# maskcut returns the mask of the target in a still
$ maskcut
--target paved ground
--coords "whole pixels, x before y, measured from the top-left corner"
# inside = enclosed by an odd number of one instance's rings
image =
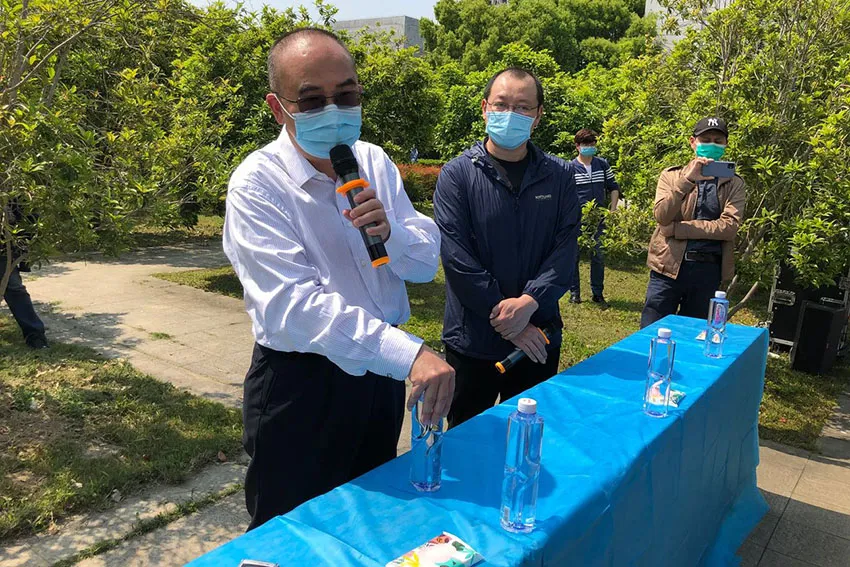
[[[142,249],[116,259],[58,262],[34,271],[35,278],[26,280],[27,287],[43,315],[50,339],[88,345],[107,355],[124,357],[140,370],[198,394],[232,406],[241,406],[241,384],[249,362],[253,343],[249,322],[242,301],[153,278],[153,273],[222,266],[228,263],[219,243]],[[155,339],[151,333],[166,333],[171,339]]]
[[[173,511],[180,505],[216,494],[229,492],[243,483],[245,471],[244,462],[212,465],[183,485],[154,487],[145,493],[127,498],[114,508],[102,513],[76,516],[62,522],[58,530],[10,543],[0,543],[0,567],[48,567],[61,560],[65,560],[98,543],[119,539],[130,533],[138,522],[148,520]],[[191,559],[214,548],[244,532],[249,518],[245,509],[243,491],[239,490],[210,507],[170,524],[165,528],[134,539],[101,556],[80,563],[80,565],[139,566],[161,566],[182,565]]]
[[[236,407],[241,406],[243,379],[250,363],[253,341],[250,321],[240,300],[154,278],[150,274],[229,265],[218,240],[205,244],[192,244],[136,250],[117,259],[56,262],[38,269],[25,282],[48,328],[48,337],[55,340],[87,345],[109,356],[124,357],[139,370],[199,395]],[[401,453],[410,447],[409,420],[405,421],[399,445]],[[170,338],[155,338],[152,333],[166,333]]]
[[[191,245],[141,250],[117,260],[57,263],[38,271],[35,279],[27,279],[27,286],[44,314],[52,339],[89,345],[111,356],[124,356],[140,370],[193,392],[237,407],[241,402],[241,385],[252,347],[250,326],[241,301],[151,278],[151,273],[220,266],[228,263],[216,242],[206,246]],[[839,411],[822,436],[818,455],[773,443],[762,443],[758,482],[772,509],[742,547],[743,567],[850,567],[850,394],[841,397]],[[136,520],[153,517],[189,499],[217,492],[242,480],[244,468],[239,464],[213,467],[185,486],[156,488],[148,494],[136,496],[106,514],[71,519],[59,532],[0,546],[0,567],[50,565],[104,539],[117,538],[130,531]],[[211,506],[78,565],[111,567],[179,565],[243,533],[247,520],[240,491]],[[404,452],[409,446],[409,422],[398,446]],[[150,333],[167,333],[172,339],[154,339]]]
[[[819,453],[812,453],[764,441],[760,451],[761,461],[758,471],[758,484],[771,507],[770,511],[742,547],[743,567],[759,566],[764,567],[850,567],[850,392],[846,392],[839,400],[839,408],[823,432],[819,442]]]

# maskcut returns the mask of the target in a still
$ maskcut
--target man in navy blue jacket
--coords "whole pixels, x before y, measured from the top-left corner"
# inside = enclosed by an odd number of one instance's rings
[[[611,211],[616,210],[621,192],[610,166],[606,160],[596,156],[597,133],[589,129],[580,129],[574,139],[578,156],[572,163],[574,171],[580,207],[591,200],[598,206],[604,206],[607,199]],[[601,238],[604,226],[601,222],[596,233],[596,243],[591,255],[591,289],[593,302],[598,304],[603,310],[609,307],[603,296],[604,284],[604,259]],[[580,279],[577,262],[570,291],[570,303],[581,303],[580,288]]]
[[[537,148],[529,140],[543,113],[543,89],[535,75],[514,67],[495,74],[485,89],[482,110],[488,137],[442,167],[434,197],[435,218],[442,235],[441,256],[446,276],[446,306],[443,335],[447,361],[456,370],[456,389],[448,418],[451,428],[493,406],[498,395],[504,401],[558,373],[562,324],[558,303],[569,287],[575,267],[580,213],[573,177],[568,163]],[[499,373],[494,365],[519,347],[528,356],[504,374]],[[540,329],[549,335],[548,345]]]

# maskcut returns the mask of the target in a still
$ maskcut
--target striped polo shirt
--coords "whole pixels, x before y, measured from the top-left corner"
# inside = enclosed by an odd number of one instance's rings
[[[620,191],[621,198],[622,193],[615,179],[612,169],[605,159],[593,156],[591,163],[591,171],[587,172],[587,167],[576,158],[571,161],[579,201],[581,205],[589,201],[595,201],[600,207],[605,204],[608,193],[614,190]]]

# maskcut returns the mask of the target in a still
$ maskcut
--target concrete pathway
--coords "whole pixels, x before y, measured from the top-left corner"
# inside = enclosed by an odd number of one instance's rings
[[[123,356],[142,371],[197,394],[234,406],[241,405],[241,384],[249,362],[253,341],[242,301],[152,278],[152,273],[221,266],[228,264],[217,241],[204,245],[197,244],[139,250],[116,260],[58,262],[39,270],[25,282],[44,315],[52,340],[84,344],[110,356]],[[840,407],[820,440],[819,455],[766,441],[761,446],[757,481],[772,509],[741,548],[744,567],[850,566],[850,393],[840,398]],[[137,520],[152,517],[180,501],[177,495],[198,492],[209,494],[243,476],[242,468],[228,469],[222,479],[207,471],[191,485],[161,489],[134,498],[106,514],[71,520],[58,532],[0,546],[0,567],[45,566],[73,555],[97,541],[116,538],[128,533]],[[105,553],[78,564],[86,567],[177,566],[243,533],[247,522],[241,490],[198,512],[145,535],[130,540]],[[409,449],[409,424],[406,420],[399,446],[400,453]],[[151,333],[167,333],[171,339],[155,339]]]
[[[249,520],[244,503],[244,494],[241,489],[245,471],[245,462],[212,465],[186,483],[174,486],[154,486],[144,493],[126,498],[113,508],[104,512],[75,516],[62,521],[57,529],[17,541],[0,543],[0,567],[48,567],[60,561],[66,560],[96,544],[125,537],[141,522],[152,520],[161,515],[173,512],[181,505],[238,489],[209,507],[152,532],[131,540],[104,554],[80,563],[84,565],[143,565],[156,566],[182,565],[194,557],[210,550],[243,533]],[[182,530],[179,547],[174,545],[174,533],[187,523],[191,528]],[[152,539],[159,542],[156,556],[144,545]]]
[[[758,483],[770,506],[770,511],[741,548],[742,567],[846,567],[850,566],[850,391],[839,397],[838,408],[830,422],[824,429],[818,443],[818,454],[764,441],[760,450],[761,461],[758,469]]]
[[[217,240],[204,245],[197,244],[141,249],[127,254],[118,259],[98,259],[87,261],[60,261],[35,270],[25,282],[48,328],[48,339],[90,346],[108,356],[125,358],[139,370],[197,394],[233,406],[241,406],[242,382],[250,360],[253,343],[250,324],[242,301],[154,278],[151,274],[221,266],[229,264]],[[153,333],[167,334],[170,338],[157,338]]]

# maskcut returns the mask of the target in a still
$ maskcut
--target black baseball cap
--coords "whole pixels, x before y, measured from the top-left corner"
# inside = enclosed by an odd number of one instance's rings
[[[707,117],[698,121],[694,128],[693,136],[698,136],[703,133],[709,131],[714,130],[722,132],[726,136],[728,137],[728,130],[726,121],[721,118],[713,117]]]

